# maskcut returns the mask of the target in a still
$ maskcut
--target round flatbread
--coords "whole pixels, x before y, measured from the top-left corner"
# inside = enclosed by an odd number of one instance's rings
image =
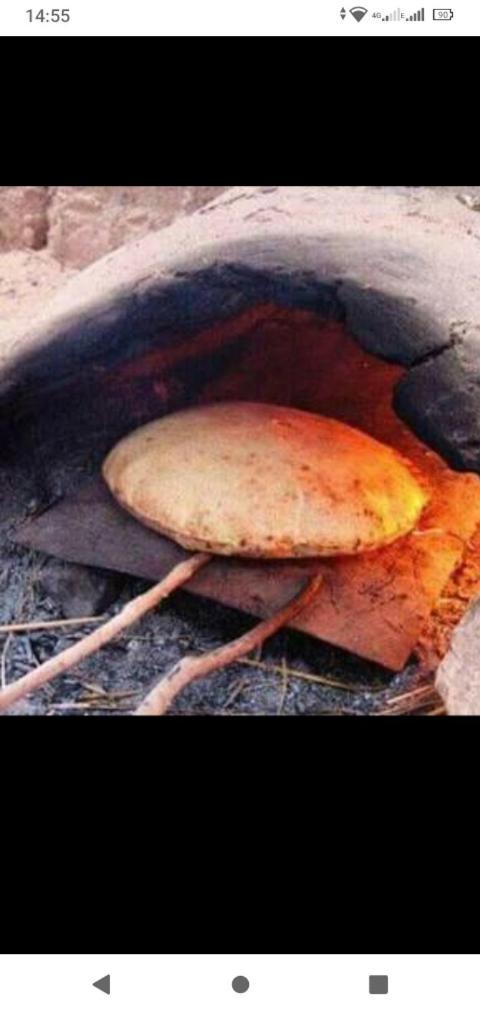
[[[228,402],[181,411],[145,425],[122,440],[107,457],[102,473],[114,497],[143,524],[169,537],[185,548],[227,555],[267,558],[308,557],[358,553],[382,547],[412,530],[430,497],[411,472],[411,466],[395,450],[336,420],[285,407],[245,402]]]

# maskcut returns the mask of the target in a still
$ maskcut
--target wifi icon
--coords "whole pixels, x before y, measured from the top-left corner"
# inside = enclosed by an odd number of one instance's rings
[[[360,6],[356,6],[352,8],[351,7],[350,12],[357,22],[360,22],[363,18],[368,12],[366,8]]]

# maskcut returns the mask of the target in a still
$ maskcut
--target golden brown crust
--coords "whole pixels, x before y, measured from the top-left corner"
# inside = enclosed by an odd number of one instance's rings
[[[403,458],[393,449],[338,421],[289,408],[232,401],[168,415],[130,434],[113,449],[103,465],[103,475],[111,491],[121,504],[147,526],[166,535],[186,548],[247,557],[284,558],[360,553],[386,545],[412,530],[429,498]]]

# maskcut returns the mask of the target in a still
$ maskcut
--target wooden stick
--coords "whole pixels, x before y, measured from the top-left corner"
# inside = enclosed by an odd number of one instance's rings
[[[6,688],[6,663],[8,651],[13,636],[10,632],[7,636],[3,647],[0,665],[0,688]]]
[[[83,617],[71,619],[59,619],[51,621],[35,621],[19,623],[13,623],[0,626],[0,635],[4,634],[46,630],[62,627],[74,627],[103,622],[104,616],[99,616],[95,617]]]
[[[55,677],[62,674],[107,644],[119,634],[156,606],[173,591],[187,582],[196,572],[210,561],[211,555],[203,553],[197,553],[172,569],[169,574],[156,585],[127,604],[122,611],[104,624],[69,648],[44,663],[4,689],[0,693],[0,712],[33,691],[41,687]]]
[[[262,622],[245,634],[233,641],[201,656],[187,656],[173,667],[151,691],[136,711],[134,715],[164,715],[178,693],[193,681],[229,664],[249,653],[306,608],[314,598],[323,580],[322,575],[318,574],[311,578],[298,594],[289,603],[268,619]]]

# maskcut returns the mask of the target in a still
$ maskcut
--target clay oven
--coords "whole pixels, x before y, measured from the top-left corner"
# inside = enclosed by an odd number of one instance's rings
[[[355,655],[397,675],[412,661],[431,676],[448,649],[453,631],[480,592],[480,344],[478,239],[466,225],[467,210],[459,206],[450,235],[440,212],[442,197],[408,188],[380,188],[237,187],[189,218],[115,252],[78,274],[32,326],[0,381],[2,461],[1,516],[5,555],[17,544],[73,562],[156,581],[182,554],[180,547],[142,528],[113,502],[99,476],[102,459],[117,440],[142,423],[188,406],[231,400],[267,402],[318,412],[346,422],[403,452],[430,481],[435,493],[417,531],[367,558],[325,560],[325,579],[318,602],[295,622],[300,631]],[[216,560],[188,586],[193,593],[261,617],[286,599],[301,575],[319,561],[271,562]]]

